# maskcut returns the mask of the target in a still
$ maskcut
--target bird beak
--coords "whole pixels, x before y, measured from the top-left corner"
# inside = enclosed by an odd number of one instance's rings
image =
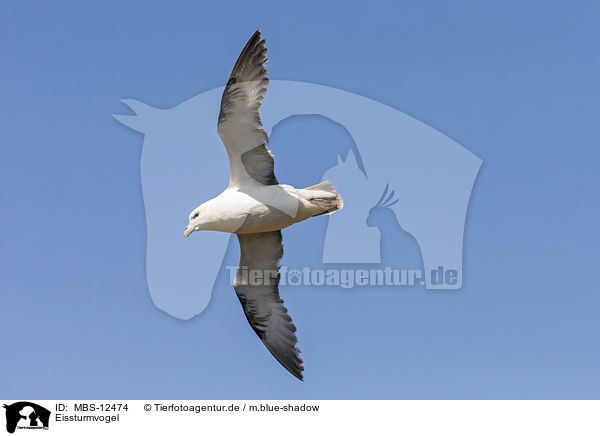
[[[183,234],[184,237],[188,237],[192,233],[197,230],[199,230],[199,228],[197,224],[189,224]]]

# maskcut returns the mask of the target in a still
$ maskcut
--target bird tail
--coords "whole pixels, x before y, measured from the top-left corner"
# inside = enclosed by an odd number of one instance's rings
[[[338,193],[336,189],[330,181],[324,181],[316,185],[303,189],[306,191],[311,191],[310,195],[307,199],[309,202],[319,207],[323,211],[313,216],[328,214],[331,214],[343,208],[343,202],[342,198]]]

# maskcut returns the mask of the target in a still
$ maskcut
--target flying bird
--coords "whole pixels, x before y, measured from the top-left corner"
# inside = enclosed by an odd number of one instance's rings
[[[329,180],[301,190],[279,182],[274,173],[274,159],[267,146],[268,136],[262,125],[259,112],[268,84],[265,41],[258,29],[247,43],[238,58],[223,93],[217,126],[217,130],[229,156],[230,170],[229,186],[220,194],[195,208],[189,216],[189,223],[184,233],[185,238],[195,231],[207,230],[236,233],[240,247],[240,262],[233,286],[249,324],[271,353],[292,375],[302,380],[304,370],[297,344],[296,329],[279,294],[279,263],[283,255],[281,230],[291,225],[315,216],[330,214],[343,208],[343,201]]]

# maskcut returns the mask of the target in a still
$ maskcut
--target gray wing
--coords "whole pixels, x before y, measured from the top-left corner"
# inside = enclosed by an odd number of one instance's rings
[[[239,56],[223,93],[217,129],[228,153],[230,164],[230,186],[239,186],[251,178],[266,186],[279,183],[274,174],[274,164],[272,155],[266,145],[268,136],[262,125],[259,112],[260,107],[267,89],[268,82],[266,64],[266,53],[265,40],[261,39],[261,34],[258,30],[248,42]]]
[[[291,374],[302,380],[303,367],[300,352],[296,346],[297,340],[295,333],[296,329],[279,295],[278,286],[280,277],[279,270],[279,262],[283,254],[281,231],[237,235],[240,243],[240,263],[234,284],[234,288],[250,325],[271,353]],[[252,271],[260,271],[261,276],[257,278],[253,276]]]

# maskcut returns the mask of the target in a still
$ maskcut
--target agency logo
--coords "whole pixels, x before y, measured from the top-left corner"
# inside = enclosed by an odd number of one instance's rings
[[[344,198],[344,208],[328,217],[317,264],[302,265],[290,272],[289,283],[295,284],[303,271],[301,285],[320,284],[345,287],[357,283],[363,286],[400,286],[406,283],[429,289],[459,289],[463,284],[463,236],[469,200],[482,160],[447,136],[394,108],[350,92],[311,83],[271,80],[261,111],[262,122],[271,139],[270,147],[275,155],[276,171],[293,149],[308,150],[306,143],[290,144],[297,135],[289,135],[281,146],[275,143],[288,120],[304,116],[321,117],[344,130],[351,139],[345,149],[336,148],[336,139],[325,138],[319,149],[294,155],[294,163],[281,172],[280,182],[300,186],[309,186],[328,179]],[[208,303],[217,275],[227,267],[223,262],[230,238],[229,233],[201,232],[189,241],[180,236],[190,210],[202,202],[219,194],[228,183],[229,167],[226,151],[217,134],[216,127],[223,87],[200,94],[170,109],[158,109],[136,100],[122,100],[136,115],[113,115],[119,122],[144,135],[141,163],[141,178],[147,224],[147,248],[146,271],[149,290],[156,306],[175,317],[185,320],[202,312]],[[283,267],[290,260],[283,257]],[[201,258],[199,253],[212,253]]]
[[[6,430],[10,433],[14,433],[16,429],[48,429],[51,412],[45,408],[32,402],[21,401],[8,405],[4,405],[6,418]]]

